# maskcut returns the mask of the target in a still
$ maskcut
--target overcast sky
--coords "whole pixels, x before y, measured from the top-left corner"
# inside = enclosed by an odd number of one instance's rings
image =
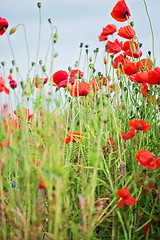
[[[53,72],[54,72],[60,69],[67,70],[68,66],[74,66],[75,61],[78,60],[79,54],[79,44],[82,42],[89,45],[89,55],[93,56],[93,50],[98,46],[100,50],[98,56],[96,65],[97,71],[103,71],[104,42],[99,42],[98,37],[102,31],[102,28],[109,24],[115,24],[119,27],[124,26],[128,23],[118,23],[111,17],[110,13],[117,2],[117,0],[83,0],[79,1],[73,0],[42,0],[42,27],[41,44],[39,58],[44,60],[48,44],[50,33],[50,27],[48,22],[48,18],[51,18],[58,30],[58,40],[55,46],[55,50],[58,54],[58,56],[55,60]],[[26,27],[30,53],[30,57],[31,61],[35,61],[36,53],[36,48],[38,40],[38,14],[37,1],[33,0],[0,0],[0,16],[7,19],[9,23],[8,32],[13,27],[20,23],[24,23]],[[145,10],[143,0],[126,0],[126,1],[131,13],[130,21],[134,21],[135,27],[139,42],[143,43],[142,51],[143,53],[142,57],[145,58],[148,51],[152,49],[151,34],[149,24]],[[16,62],[23,76],[26,76],[27,66],[27,60],[26,49],[23,32],[21,27],[19,27],[15,34],[11,35],[11,39],[16,58]],[[155,37],[155,55],[157,58],[157,66],[160,66],[160,15],[159,11],[160,7],[160,0],[146,0],[152,23]],[[6,36],[0,36],[0,62],[5,61],[8,68],[11,67],[12,56]],[[85,51],[83,51],[80,68],[83,72],[85,63]],[[113,40],[117,37],[115,33],[114,37],[110,36],[109,40]],[[47,70],[49,70],[49,66],[47,66]]]

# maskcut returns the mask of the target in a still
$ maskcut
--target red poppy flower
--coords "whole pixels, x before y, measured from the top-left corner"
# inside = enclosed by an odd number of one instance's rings
[[[118,202],[117,206],[119,207],[123,207],[124,205],[125,204],[129,206],[135,205],[135,204],[139,201],[134,198],[130,196],[130,193],[128,187],[124,187],[126,188],[123,188],[117,191],[116,194],[118,197],[123,198]]]
[[[99,37],[99,41],[104,41],[108,39],[108,35],[111,35],[117,31],[117,26],[113,24],[109,24],[104,28],[103,29],[103,30],[100,36]]]
[[[125,0],[122,0],[118,1],[116,5],[114,7],[111,13],[111,15],[116,21],[123,22],[129,19],[130,15],[131,17],[130,11],[125,2]]]
[[[9,83],[11,88],[14,89],[17,87],[17,83],[14,79],[13,81],[12,74],[10,73],[8,77],[9,81],[10,79]]]
[[[8,22],[5,18],[1,18],[0,16],[0,35],[3,35],[8,27]]]
[[[121,134],[123,141],[127,142],[126,141],[126,140],[133,139],[135,136],[135,129],[134,128],[130,128],[128,132],[127,133],[123,132]]]
[[[148,76],[149,74],[149,78],[147,82],[147,83],[151,85],[160,84],[160,68],[158,67],[153,70],[149,71]]]
[[[130,61],[128,57],[123,58],[125,57],[121,54],[115,58],[114,61],[114,66],[113,64],[114,69],[120,68],[125,65],[129,63]]]
[[[64,80],[59,83],[59,89],[61,87],[66,88],[68,84],[69,84],[73,85],[76,80],[74,77],[70,77],[69,79]]]
[[[43,179],[41,179],[39,185],[38,184],[38,189],[46,189],[46,181]]]
[[[66,134],[66,138],[62,139],[61,141],[66,143],[67,144],[70,142],[77,142],[77,140],[81,139],[81,138],[83,135],[83,133],[75,132],[69,132]]]
[[[9,95],[10,91],[5,85],[5,81],[3,77],[1,75],[0,78],[0,92],[1,92],[5,91],[7,95],[8,93]]]
[[[143,70],[147,71],[148,69],[148,71],[152,70],[153,64],[153,62],[149,59],[141,59],[140,61],[136,63],[137,69],[137,71],[142,71]]]
[[[148,188],[149,189],[151,190],[151,194],[152,192],[156,197],[157,195],[157,194],[154,187],[151,182],[152,181],[149,181],[147,187],[145,184],[145,187],[144,184],[140,182],[141,186],[142,184],[144,187],[144,189],[143,189],[145,194],[149,193],[148,192]]]
[[[72,78],[73,77],[77,79],[79,79],[83,78],[83,73],[78,69],[74,69],[76,70],[71,70],[69,73],[69,77]]]
[[[40,88],[44,86],[44,83],[45,85],[48,81],[48,80],[47,76],[46,78],[40,78],[37,76],[38,77],[34,77],[33,80],[33,84],[34,84],[36,88]]]
[[[144,98],[146,94],[148,90],[148,89],[147,85],[145,83],[141,83],[141,91]]]
[[[130,77],[129,77],[131,81],[134,81],[138,83],[148,83],[149,81],[149,73],[145,71],[141,72],[137,72],[136,74],[130,75]]]
[[[30,118],[31,120],[33,116],[34,115],[29,113],[30,110],[26,108],[22,108],[22,109],[17,110],[19,111],[14,111],[14,114],[19,118],[23,117],[21,116],[26,116],[29,122]]]
[[[139,43],[137,43],[134,41],[126,41],[123,46],[123,52],[124,50],[123,54],[131,57],[138,58],[142,56],[142,51],[140,50]]]
[[[107,141],[108,146],[107,144],[107,146],[103,148],[103,151],[107,153],[109,152],[112,147],[113,151],[115,148],[115,143],[113,138],[111,137],[109,137]]]
[[[150,151],[146,150],[139,150],[136,155],[136,158],[140,163],[143,167],[150,168],[154,168],[158,169],[160,162],[159,158],[154,158],[151,153]]]
[[[0,147],[3,151],[3,147],[9,146],[10,144],[10,139],[5,139],[3,143],[1,141],[0,143]]]
[[[114,42],[108,41],[107,42],[105,46],[106,52],[110,53],[115,54],[121,51],[122,51],[122,49],[123,43],[118,41],[118,39],[114,39],[116,40]]]
[[[137,73],[137,69],[136,64],[132,62],[127,62],[129,63],[125,64],[124,69],[123,67],[124,73],[128,76],[129,76],[133,74]]]
[[[66,71],[60,70],[56,72],[51,76],[50,81],[59,87],[60,82],[61,82],[68,79],[68,73]]]
[[[146,123],[146,121],[144,120],[133,119],[133,120],[128,122],[128,124],[132,129],[137,130],[146,131],[150,129],[151,125]]]
[[[126,25],[128,26],[122,27],[120,28],[117,35],[118,35],[123,38],[130,39],[132,39],[136,34],[135,30],[130,26],[132,25]]]
[[[89,83],[83,82],[76,82],[75,84],[71,86],[70,95],[73,97],[83,96],[88,94],[89,93],[91,89],[91,85]]]

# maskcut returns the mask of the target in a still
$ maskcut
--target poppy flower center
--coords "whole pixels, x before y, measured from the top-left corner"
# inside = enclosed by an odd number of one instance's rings
[[[142,130],[141,126],[143,125],[139,124],[138,125],[138,130]]]
[[[128,13],[130,12],[126,11],[123,17],[124,18],[125,18],[130,14]]]

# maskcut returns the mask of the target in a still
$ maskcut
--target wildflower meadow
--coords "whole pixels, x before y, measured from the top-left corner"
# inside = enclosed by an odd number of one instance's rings
[[[42,10],[43,6],[41,2],[36,3],[35,7],[39,13],[39,31],[37,47],[35,51],[35,59],[30,59],[29,54],[28,35],[23,23],[14,26],[5,17],[1,11],[0,20],[0,40],[6,36],[12,56],[10,70],[6,66],[6,62],[0,57],[0,240],[23,240],[49,239],[60,240],[144,240],[160,240],[160,174],[159,170],[160,160],[160,116],[159,112],[160,100],[160,66],[157,65],[153,31],[148,8],[145,0],[142,0],[150,28],[152,43],[152,49],[144,56],[141,42],[136,33],[136,24],[131,20],[134,13],[125,0],[114,1],[110,12],[113,22],[105,23],[97,36],[97,42],[101,42],[104,53],[103,64],[104,71],[96,71],[96,61],[100,50],[97,46],[92,57],[89,53],[88,46],[81,42],[79,46],[79,55],[74,66],[67,69],[54,70],[54,61],[57,56],[56,45],[59,40],[58,30],[49,17],[50,33],[44,33],[48,38],[47,52],[43,60],[39,58],[41,32]],[[25,67],[28,74],[24,77],[15,59],[16,53],[12,44],[12,35],[16,33],[20,27],[24,35],[25,53],[28,63]],[[84,70],[81,65],[82,53],[85,53],[86,64]],[[121,24],[121,27],[117,27],[116,22]]]

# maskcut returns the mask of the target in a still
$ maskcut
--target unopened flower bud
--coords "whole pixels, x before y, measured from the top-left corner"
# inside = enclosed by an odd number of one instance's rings
[[[117,71],[117,78],[120,79],[120,68],[118,68]]]
[[[35,62],[33,62],[31,63],[32,67],[35,65]]]
[[[46,70],[46,67],[44,65],[42,68],[43,72],[47,71]]]
[[[71,66],[69,66],[68,69],[69,73],[72,69]]]
[[[12,60],[12,64],[14,67],[15,63],[15,60]]]
[[[148,55],[151,56],[151,51],[148,51]]]
[[[16,69],[17,73],[19,70],[19,68],[17,66]]]
[[[131,47],[131,51],[134,53],[136,49],[134,44],[132,43]]]
[[[79,78],[79,74],[77,72],[75,75],[75,79],[78,79]]]
[[[13,69],[10,69],[10,73],[13,73]]]
[[[92,57],[90,55],[89,60],[91,63],[92,61]]]
[[[80,43],[80,48],[84,47],[83,46],[83,43]]]
[[[2,66],[5,66],[5,62],[3,60],[1,63]]]
[[[139,48],[140,48],[144,45],[142,43],[139,43]]]
[[[104,63],[106,66],[107,62],[107,57],[105,55],[104,59]]]
[[[10,30],[9,35],[11,35],[16,32],[17,28],[17,27],[18,26],[14,27]]]
[[[134,22],[130,22],[131,27],[133,27],[134,26]]]
[[[39,64],[41,65],[42,64],[42,60],[39,60]]]
[[[17,87],[17,82],[15,80],[10,80],[12,81],[9,81],[10,86],[13,90],[14,89]]]
[[[55,53],[54,56],[54,58],[58,56],[58,53]]]
[[[92,69],[94,68],[94,65],[93,64],[89,64],[89,68]]]
[[[56,32],[53,37],[53,42],[56,43],[58,38],[58,34]]]
[[[38,2],[37,4],[38,8],[41,8],[41,2]]]
[[[51,25],[51,19],[49,17],[48,21]]]

